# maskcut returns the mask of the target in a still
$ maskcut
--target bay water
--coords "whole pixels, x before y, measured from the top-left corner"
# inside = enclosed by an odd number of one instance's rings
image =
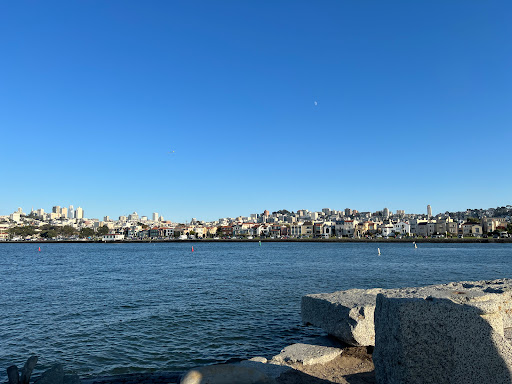
[[[13,364],[21,366],[31,354],[40,356],[35,374],[58,362],[63,363],[66,370],[84,377],[155,371],[182,372],[195,366],[258,356],[270,357],[291,343],[305,341],[322,334],[321,330],[301,325],[300,302],[302,295],[354,288],[389,288],[425,285],[465,280],[487,280],[512,276],[512,244],[443,244],[421,243],[416,250],[412,243],[264,243],[222,243],[210,242],[176,243],[142,243],[96,244],[86,243],[0,244],[0,371]]]

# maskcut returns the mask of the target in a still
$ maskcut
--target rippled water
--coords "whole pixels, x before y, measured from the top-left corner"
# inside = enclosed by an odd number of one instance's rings
[[[411,244],[327,243],[232,243],[200,243],[194,244],[194,254],[189,243],[109,244],[42,244],[40,253],[37,244],[0,244],[0,371],[14,363],[20,366],[32,353],[41,356],[37,369],[42,370],[57,361],[63,362],[66,368],[82,376],[119,374],[146,371],[183,371],[193,366],[259,355],[271,356],[288,344],[315,336],[319,330],[302,326],[300,319],[300,297],[305,294],[356,288],[414,286],[461,280],[481,280],[512,276],[512,244],[420,244],[416,250]],[[377,245],[381,250],[381,256],[377,256]]]

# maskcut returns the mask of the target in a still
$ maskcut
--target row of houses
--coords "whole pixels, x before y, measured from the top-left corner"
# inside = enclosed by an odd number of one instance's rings
[[[288,224],[274,224],[236,223],[231,225],[213,226],[189,225],[180,225],[173,227],[157,227],[142,229],[136,227],[113,230],[109,235],[122,235],[126,238],[197,238],[220,237],[285,237],[302,238],[339,237],[361,237],[379,235],[386,237],[401,235],[406,236],[413,235],[430,237],[436,235],[450,235],[479,236],[499,229],[506,230],[507,223],[504,219],[496,218],[486,218],[479,223],[471,222],[460,223],[449,219],[427,220],[391,221],[381,222],[348,220],[315,222],[311,221]]]

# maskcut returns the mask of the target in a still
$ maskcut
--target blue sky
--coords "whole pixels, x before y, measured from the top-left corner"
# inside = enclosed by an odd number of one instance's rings
[[[19,206],[28,212],[31,207],[50,210],[53,205],[83,207],[87,217],[117,216],[135,211],[148,216],[155,211],[172,220],[213,219],[281,209],[352,209],[376,211],[384,207],[422,213],[430,203],[434,212],[492,207],[511,204],[512,178],[509,158],[512,139],[512,34],[511,1],[118,1],[0,2],[0,146],[3,162],[0,193],[0,214],[9,214]]]

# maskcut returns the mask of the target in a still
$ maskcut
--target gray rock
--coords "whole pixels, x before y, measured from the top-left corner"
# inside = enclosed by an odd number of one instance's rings
[[[375,319],[376,343],[373,357],[377,383],[382,384],[416,383],[431,384],[487,384],[512,383],[512,347],[503,336],[503,303],[494,297],[474,296],[465,303],[463,299],[458,302],[452,298],[397,298],[378,294],[376,301]]]
[[[23,384],[27,384],[29,383],[32,372],[36,364],[37,364],[38,358],[37,356],[31,356],[27,361],[24,366],[22,370],[21,378],[20,383]]]
[[[18,369],[16,365],[12,365],[7,368],[8,382],[10,384],[19,384],[19,380],[20,380],[19,376],[19,372]]]
[[[265,357],[261,357],[257,356],[259,357],[254,357],[246,361],[255,362],[262,363],[264,364],[268,362],[268,361]]]
[[[279,364],[294,363],[301,363],[304,365],[322,364],[330,361],[342,354],[342,349],[299,343],[288,346],[282,350],[280,354],[273,357],[271,363]]]
[[[248,367],[240,365],[224,364],[220,365],[207,366],[193,369],[187,372],[181,381],[181,384],[262,384],[275,384],[275,380],[265,374],[259,370],[252,367]]]
[[[243,361],[239,363],[241,366],[250,367],[257,370],[261,372],[270,378],[275,379],[279,378],[282,374],[291,370],[293,370],[290,367],[277,364],[273,362],[268,362],[266,358],[255,358]]]
[[[376,298],[378,294],[384,294],[388,297],[405,298],[445,298],[457,303],[471,303],[477,307],[479,302],[484,306],[489,302],[488,298],[501,302],[502,319],[504,328],[512,328],[512,279],[503,279],[491,281],[461,282],[414,288],[386,289],[375,288],[367,290],[355,289],[327,294],[313,294],[302,297],[301,309],[303,322],[317,326],[349,345],[360,346],[368,346],[375,345],[374,315]]]
[[[53,366],[48,370],[43,373],[40,378],[36,380],[34,384],[63,384],[64,377],[63,368],[62,364],[56,364]]]

